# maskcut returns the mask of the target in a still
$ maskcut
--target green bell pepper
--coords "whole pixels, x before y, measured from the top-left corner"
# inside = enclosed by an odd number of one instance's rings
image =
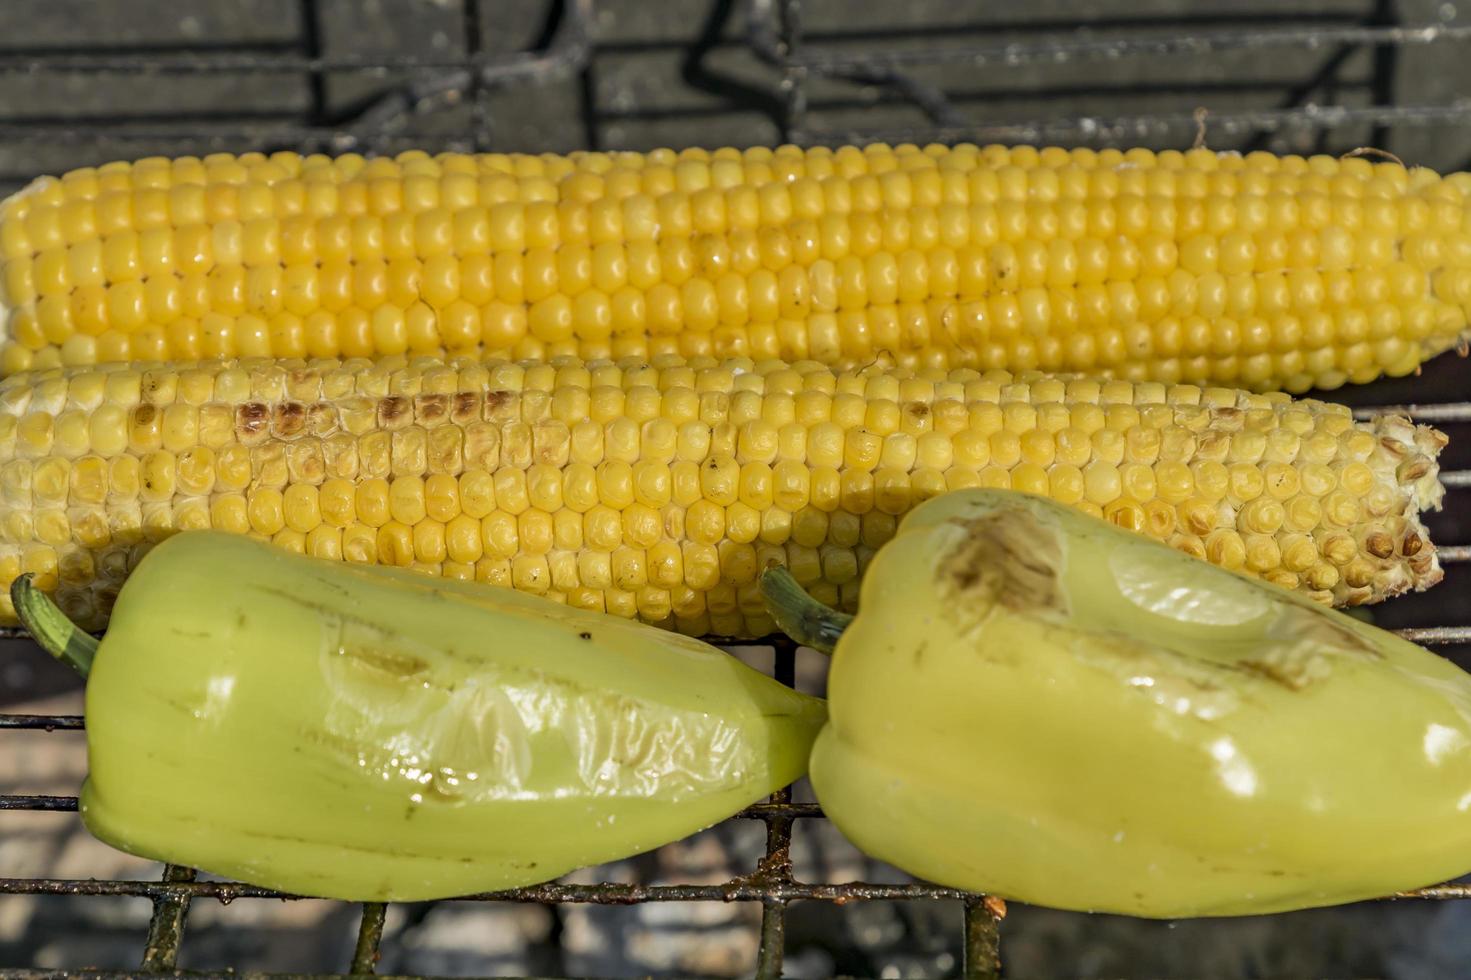
[[[798,639],[834,651],[828,689],[830,720],[814,746],[810,778],[827,815],[864,851],[933,882],[1059,908],[1164,917],[1252,914],[1348,902],[1442,881],[1471,869],[1471,677],[1447,661],[1393,635],[1290,592],[1236,575],[1048,500],[1009,491],[973,490],[942,495],[912,510],[866,571],[857,617],[844,617],[808,599],[784,571],[767,571],[762,586],[775,619]]]
[[[175,535],[152,550],[124,585],[101,643],[73,627],[26,577],[12,590],[20,616],[43,646],[87,672],[86,719],[89,771],[81,796],[81,814],[91,833],[122,850],[298,894],[348,900],[423,900],[543,882],[570,870],[642,852],[711,825],[801,776],[826,708],[699,640],[510,590],[293,555],[246,537],[203,531]]]

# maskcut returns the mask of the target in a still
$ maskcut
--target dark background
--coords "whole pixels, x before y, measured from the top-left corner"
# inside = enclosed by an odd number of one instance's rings
[[[386,152],[411,148],[528,151],[930,139],[1187,147],[1196,137],[1195,109],[1205,108],[1209,146],[1307,153],[1375,146],[1439,170],[1467,167],[1471,141],[1471,5],[1429,0],[1030,0],[1026,2],[698,0],[213,0],[207,2],[7,0],[0,4],[0,194],[40,174],[136,156],[256,149]],[[1471,904],[1405,901],[1240,920],[1152,923],[1013,907],[1001,931],[1009,976],[1389,976],[1406,978],[1471,976]],[[545,909],[445,904],[390,909],[380,972],[741,975],[752,971],[759,914],[750,906]],[[960,909],[955,903],[808,904],[792,906],[786,955],[789,975],[945,976],[958,970]],[[332,902],[195,902],[180,964],[188,969],[343,970],[351,956],[357,909]],[[0,896],[0,967],[136,967],[150,907],[145,900]],[[158,867],[124,858],[89,839],[73,814],[0,813],[0,877],[157,877]],[[761,851],[760,826],[730,824],[656,854],[583,874],[578,880],[721,881],[749,869]],[[74,793],[85,766],[80,734],[0,733],[0,793]],[[77,685],[26,643],[0,648],[0,707],[7,711],[80,711]],[[798,822],[797,875],[808,880],[903,880],[901,875],[858,857],[825,822]],[[1468,400],[1464,362],[1443,356],[1417,377],[1329,395],[1356,405]],[[1384,625],[1471,625],[1471,576],[1460,563],[1434,591],[1375,609]],[[1471,544],[1471,492],[1457,490],[1430,525],[1441,545]],[[1471,469],[1471,424],[1450,423],[1446,469]],[[809,685],[820,685],[820,662],[802,662]],[[1467,664],[1465,648],[1443,650]]]

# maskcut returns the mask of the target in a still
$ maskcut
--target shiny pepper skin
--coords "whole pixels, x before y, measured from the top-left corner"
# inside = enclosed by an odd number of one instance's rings
[[[185,532],[152,550],[123,588],[90,672],[86,694],[89,774],[81,796],[82,817],[95,836],[123,850],[294,893],[353,901],[424,900],[544,882],[569,871],[651,849],[719,821],[801,776],[825,711],[822,701],[796,693],[701,641],[507,589],[293,555],[248,538],[215,532]]]
[[[865,574],[858,613],[837,641],[829,682],[830,721],[814,745],[810,776],[825,813],[867,853],[931,881],[1052,907],[1168,918],[1263,913],[1356,901],[1445,880],[1471,870],[1471,677],[1446,660],[1384,631],[1275,587],[1246,579],[1052,502],[1011,491],[975,490],[942,495],[911,512]]]

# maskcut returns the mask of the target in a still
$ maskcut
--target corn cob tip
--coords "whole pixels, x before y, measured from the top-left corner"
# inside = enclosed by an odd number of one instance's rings
[[[1446,488],[1439,479],[1438,455],[1448,441],[1442,432],[1398,415],[1379,415],[1366,424],[1378,444],[1368,463],[1377,478],[1402,490],[1400,511],[1387,515],[1392,525],[1403,523],[1400,531],[1373,541],[1366,535],[1365,551],[1379,562],[1374,589],[1355,590],[1347,598],[1350,605],[1392,596],[1408,591],[1422,591],[1441,582],[1445,574],[1421,516],[1424,512],[1441,509]]]

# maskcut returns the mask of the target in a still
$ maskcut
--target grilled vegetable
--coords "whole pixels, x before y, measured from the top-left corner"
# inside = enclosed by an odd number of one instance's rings
[[[755,584],[758,571],[773,562],[788,567],[826,603],[854,607],[861,571],[914,504],[949,490],[985,485],[1041,492],[1191,553],[1336,603],[1363,603],[1439,581],[1441,572],[1418,512],[1441,501],[1434,459],[1444,437],[1395,417],[1357,425],[1343,407],[1221,389],[902,370],[837,373],[812,363],[668,360],[611,363],[345,362],[253,362],[73,369],[0,381],[0,584],[30,570],[76,622],[99,627],[120,584],[151,544],[175,530],[206,527],[253,535],[321,557],[412,567],[453,578],[475,578],[702,635],[761,636],[772,630]]]
[[[917,507],[873,561],[856,618],[815,607],[780,571],[766,572],[767,594],[799,638],[821,644],[838,635],[828,686],[830,721],[814,745],[810,777],[826,815],[869,854],[933,881],[1054,907],[1157,917],[1254,914],[1355,901],[1444,880],[1471,868],[1471,678],[1442,658],[1354,618],[1197,561],[1042,498],[978,489]]]
[[[555,155],[402,153],[397,159],[255,154],[140,160],[39,179],[0,208],[0,305],[8,305],[0,367],[6,373],[64,363],[265,355],[342,357],[484,349],[500,356],[746,355],[856,365],[888,351],[904,364],[1079,372],[1146,380],[1302,391],[1412,372],[1425,358],[1466,342],[1471,291],[1471,177],[1348,158],[1013,147],[871,146]]]
[[[640,853],[719,821],[799,777],[825,712],[822,701],[797,693],[699,641],[613,617],[567,609],[542,598],[468,583],[435,583],[406,572],[312,560],[237,536],[201,531],[177,536],[153,551],[125,586],[101,644],[77,630],[24,578],[13,589],[28,626],[47,649],[87,670],[86,713],[89,773],[81,795],[82,818],[95,836],[123,850],[290,892],[353,901],[422,900],[542,882],[579,867]]]

